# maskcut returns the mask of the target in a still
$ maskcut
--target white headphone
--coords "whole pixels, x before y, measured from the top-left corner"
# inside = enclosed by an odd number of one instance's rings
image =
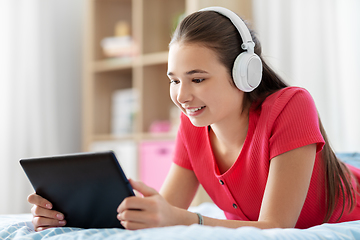
[[[233,24],[237,29],[243,41],[241,48],[245,51],[238,55],[234,62],[232,72],[235,85],[241,90],[245,92],[251,92],[260,84],[262,76],[262,62],[259,56],[254,53],[255,44],[252,39],[251,35],[248,28],[239,16],[230,10],[226,8],[220,7],[207,7],[198,11],[214,11],[228,18]]]

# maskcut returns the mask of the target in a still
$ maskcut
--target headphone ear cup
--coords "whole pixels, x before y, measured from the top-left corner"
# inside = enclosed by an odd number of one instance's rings
[[[233,78],[234,82],[238,89],[245,92],[251,92],[260,84],[262,76],[262,63],[260,58],[256,54],[252,54],[247,52],[243,52],[235,59],[233,67]]]

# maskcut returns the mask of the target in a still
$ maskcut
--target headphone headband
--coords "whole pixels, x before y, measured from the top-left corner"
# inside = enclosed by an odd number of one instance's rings
[[[230,10],[222,7],[207,7],[198,11],[214,11],[224,16],[229,19],[238,31],[242,39],[243,45],[242,43],[241,47],[244,51],[237,56],[234,62],[232,72],[232,76],[235,84],[237,88],[245,92],[250,92],[254,90],[260,84],[262,77],[262,62],[259,56],[254,53],[255,44],[252,38],[249,30],[241,18],[236,14]]]
[[[214,6],[215,7],[210,7],[204,8],[198,11],[214,11],[228,18],[233,24],[237,29],[242,39],[243,43],[241,47],[242,47],[242,49],[246,50],[251,53],[255,52],[254,51],[255,44],[252,39],[251,35],[247,27],[240,17],[237,14],[230,10],[226,8]]]

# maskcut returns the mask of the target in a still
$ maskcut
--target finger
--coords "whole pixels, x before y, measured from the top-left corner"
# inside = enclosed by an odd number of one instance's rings
[[[27,199],[29,203],[43,207],[43,208],[52,209],[52,205],[49,201],[44,198],[40,196],[35,193],[31,194],[30,194]]]
[[[34,229],[37,229],[41,227],[43,228],[46,227],[61,227],[66,225],[66,221],[64,220],[59,220],[42,217],[34,217],[32,221],[33,225],[34,225]]]
[[[130,179],[129,180],[130,184],[132,185],[133,189],[139,192],[145,197],[151,196],[154,195],[159,194],[156,190],[148,186],[142,182],[141,181],[137,181]]]
[[[32,212],[33,216],[43,217],[55,219],[60,220],[64,220],[64,216],[63,214],[59,212],[54,210],[51,210],[35,205],[31,208],[31,214]]]
[[[150,226],[145,225],[147,224],[137,222],[125,221],[120,221],[121,225],[126,229],[131,230],[136,230],[140,229],[149,228]]]
[[[154,211],[159,208],[158,207],[159,202],[157,198],[156,199],[157,196],[142,198],[144,197],[139,197],[131,196],[133,197],[128,197],[123,200],[119,206],[117,210],[118,214],[126,210],[146,211]]]
[[[150,213],[146,211],[130,210],[125,210],[117,215],[118,220],[123,221],[135,222],[140,223],[147,223],[147,226],[150,222],[152,226],[157,226],[159,223],[160,222],[159,215],[154,214],[150,214]]]
[[[35,228],[35,231],[39,232],[40,231],[41,231],[52,228],[54,227],[37,227],[39,228]]]
[[[143,210],[145,206],[144,199],[144,198],[133,196],[135,197],[128,197],[123,200],[119,206],[117,210],[118,213],[120,213],[126,210],[131,209]]]
[[[143,195],[137,191],[133,189],[135,191],[133,191],[136,197],[143,197]]]
[[[46,230],[52,228],[59,227],[63,227],[66,225],[64,224],[65,225],[53,226],[49,226],[39,227],[35,228],[34,226],[34,230],[36,231],[41,231]]]

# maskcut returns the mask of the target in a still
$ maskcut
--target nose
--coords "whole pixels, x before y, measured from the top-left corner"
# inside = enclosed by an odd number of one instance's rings
[[[191,100],[193,96],[191,91],[191,87],[186,84],[182,83],[180,83],[178,87],[177,94],[177,101],[182,104],[186,103],[190,101],[192,101]]]

